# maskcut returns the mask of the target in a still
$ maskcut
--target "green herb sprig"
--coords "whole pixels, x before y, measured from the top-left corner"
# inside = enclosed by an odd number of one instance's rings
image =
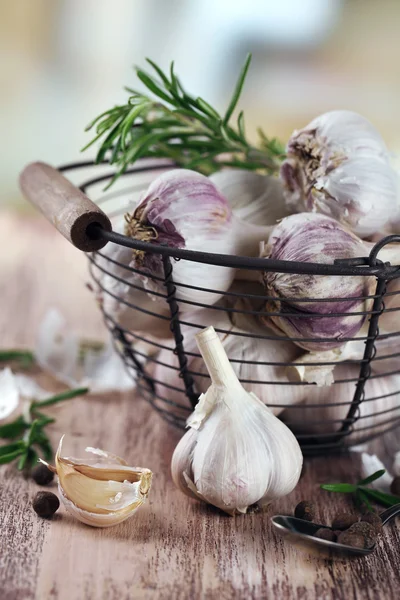
[[[32,366],[35,362],[35,358],[33,352],[26,350],[0,350],[0,363],[7,362],[17,362],[21,368],[28,368]]]
[[[278,170],[284,155],[284,148],[275,138],[271,139],[259,128],[259,144],[255,146],[249,142],[246,136],[243,110],[238,113],[235,126],[231,125],[231,119],[237,106],[250,64],[252,55],[248,55],[240,74],[227,109],[222,115],[201,97],[193,96],[186,91],[175,73],[172,61],[168,75],[154,62],[147,59],[155,74],[150,74],[138,67],[134,68],[137,76],[156,99],[131,88],[124,88],[131,94],[126,104],[117,106],[102,113],[87,126],[86,131],[95,128],[96,135],[83,149],[83,151],[103,137],[96,159],[97,164],[106,158],[119,169],[108,187],[132,164],[140,158],[149,157],[165,158],[180,166],[208,175],[227,166],[259,171],[270,175]]]
[[[365,504],[368,510],[372,510],[371,500],[379,504],[389,507],[400,503],[400,497],[385,493],[378,490],[367,487],[370,483],[374,482],[385,474],[386,470],[379,470],[365,478],[360,480],[355,484],[345,483],[323,484],[319,486],[326,491],[338,493],[347,493],[354,494],[356,502],[358,505]]]
[[[30,468],[36,464],[40,453],[44,459],[49,460],[53,457],[53,451],[49,439],[44,430],[47,425],[56,422],[53,418],[46,416],[42,411],[43,408],[86,394],[89,388],[79,388],[61,393],[47,399],[39,401],[35,400],[31,402],[28,408],[23,415],[18,416],[14,421],[0,426],[0,438],[6,440],[13,440],[8,443],[0,446],[0,464],[6,464],[18,459],[18,469]]]

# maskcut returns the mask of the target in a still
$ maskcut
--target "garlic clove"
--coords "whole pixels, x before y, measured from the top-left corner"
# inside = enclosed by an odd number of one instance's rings
[[[130,517],[146,501],[151,485],[152,473],[149,469],[127,466],[124,460],[116,456],[97,449],[89,448],[88,451],[97,456],[90,465],[82,460],[61,456],[63,438],[61,438],[55,459],[55,467],[43,462],[51,470],[57,474],[59,479],[59,491],[64,504],[68,512],[84,523],[96,527],[106,527],[118,524]]]

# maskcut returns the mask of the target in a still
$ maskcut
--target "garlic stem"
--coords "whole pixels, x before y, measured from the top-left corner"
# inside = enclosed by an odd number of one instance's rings
[[[213,327],[208,327],[196,335],[197,344],[206,366],[213,384],[220,386],[226,387],[234,385],[240,385],[239,381],[231,365],[219,338]]]

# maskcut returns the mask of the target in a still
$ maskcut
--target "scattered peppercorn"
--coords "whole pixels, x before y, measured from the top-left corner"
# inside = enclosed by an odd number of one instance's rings
[[[365,544],[364,535],[360,533],[353,531],[347,530],[341,532],[337,539],[337,542],[345,545],[360,548],[364,548]]]
[[[352,525],[358,521],[358,517],[352,513],[340,512],[342,513],[337,513],[332,522],[332,530],[345,530],[352,526]]]
[[[54,477],[54,473],[47,468],[44,464],[41,463],[35,467],[32,471],[32,477],[35,482],[39,485],[47,485],[53,481]]]
[[[361,522],[366,522],[372,525],[375,529],[377,534],[381,534],[383,527],[382,522],[380,516],[376,513],[370,512],[368,513],[367,513],[361,517]]]
[[[349,529],[349,533],[355,533],[360,534],[364,536],[365,548],[371,548],[376,542],[377,536],[377,532],[374,526],[367,522],[362,521],[352,525]]]
[[[302,501],[295,507],[294,516],[297,518],[312,522],[315,516],[315,506],[311,503],[307,501]]]
[[[42,491],[38,492],[32,501],[33,508],[38,515],[43,518],[51,518],[58,509],[60,505],[58,497],[54,494],[46,491]]]
[[[396,476],[393,480],[390,487],[390,490],[393,495],[398,496],[400,497],[400,476]]]
[[[314,536],[320,539],[336,542],[337,537],[335,533],[331,529],[325,528],[320,528],[315,532]]]

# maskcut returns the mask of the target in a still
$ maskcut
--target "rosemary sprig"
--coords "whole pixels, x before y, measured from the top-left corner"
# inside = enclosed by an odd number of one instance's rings
[[[95,137],[83,148],[83,152],[102,137],[95,162],[101,162],[106,158],[119,169],[108,187],[137,160],[144,157],[154,157],[170,159],[175,164],[201,172],[207,175],[227,166],[259,171],[267,174],[276,173],[284,155],[284,147],[275,139],[269,139],[262,130],[258,130],[260,140],[258,146],[251,145],[246,136],[243,110],[239,112],[235,127],[229,123],[237,106],[250,64],[252,55],[248,55],[240,73],[227,109],[223,115],[202,98],[190,95],[184,88],[175,73],[173,61],[168,75],[155,63],[147,59],[155,74],[150,74],[136,66],[135,70],[138,78],[155,97],[155,99],[134,89],[125,88],[131,95],[126,103],[105,111],[89,124],[85,130],[95,129]]]
[[[372,510],[370,500],[389,507],[400,503],[400,497],[389,494],[371,488],[365,487],[367,486],[381,477],[385,474],[385,470],[379,470],[367,477],[367,478],[359,480],[356,484],[343,483],[325,484],[320,485],[321,488],[329,492],[344,493],[349,493],[353,494],[358,505],[365,504],[368,510]]]
[[[13,440],[8,443],[0,446],[0,464],[5,464],[18,459],[18,469],[31,468],[37,461],[40,453],[46,460],[50,460],[54,454],[49,439],[44,430],[46,426],[54,422],[56,420],[46,416],[41,409],[84,394],[88,393],[88,388],[77,388],[79,389],[70,390],[41,401],[33,400],[24,414],[17,417],[14,421],[0,426],[0,438],[6,440]]]
[[[0,350],[0,363],[13,361],[18,362],[19,366],[23,368],[28,368],[34,364],[35,360],[33,352],[26,350]]]

